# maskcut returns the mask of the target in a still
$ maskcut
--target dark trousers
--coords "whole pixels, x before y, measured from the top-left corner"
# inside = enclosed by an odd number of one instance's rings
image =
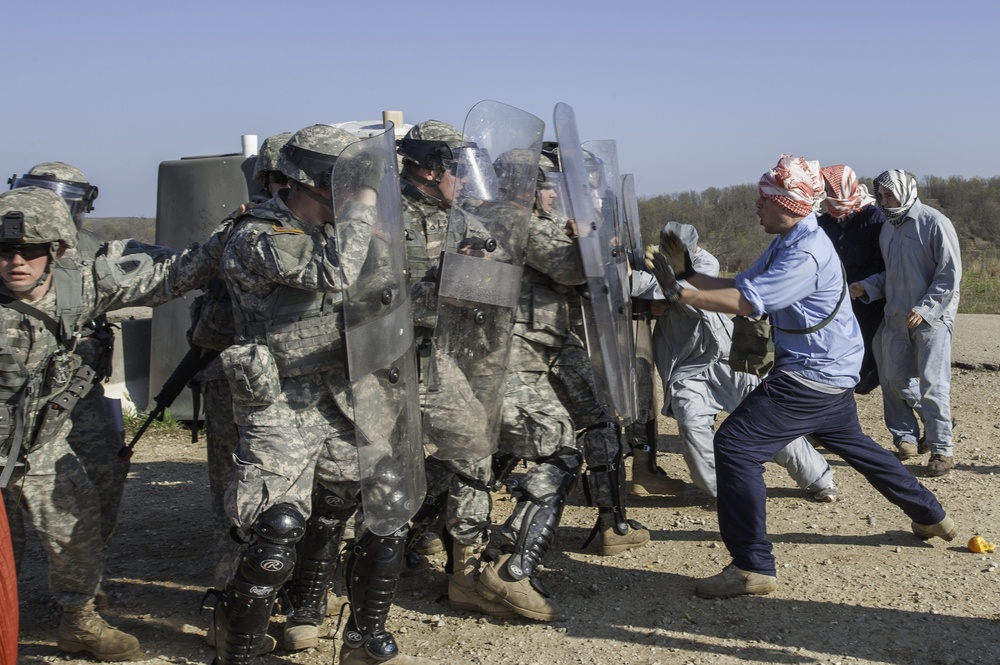
[[[861,431],[853,391],[847,390],[835,395],[816,392],[783,373],[766,378],[721,425],[714,438],[718,492],[718,516],[721,535],[738,569],[775,575],[774,559],[766,531],[766,488],[763,477],[764,463],[797,436],[811,435],[828,450],[838,455],[865,477],[872,486],[919,524],[934,524],[944,519],[945,513],[935,496],[915,479],[896,457]]]

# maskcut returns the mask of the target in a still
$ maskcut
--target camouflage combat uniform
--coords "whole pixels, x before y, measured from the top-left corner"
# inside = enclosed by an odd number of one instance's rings
[[[314,479],[352,504],[358,491],[359,471],[353,426],[339,404],[345,404],[347,385],[338,325],[342,286],[339,263],[350,260],[347,247],[337,251],[331,224],[320,228],[300,221],[289,210],[279,195],[248,212],[239,222],[223,253],[222,274],[234,302],[236,344],[223,352],[223,369],[229,381],[240,435],[234,458],[234,481],[226,491],[226,508],[232,523],[246,532],[261,513],[277,503],[288,504],[306,518],[311,514]],[[374,214],[358,205],[357,216]]]
[[[448,210],[437,200],[420,192],[409,182],[402,189],[403,211],[408,268],[410,272],[414,322],[418,339],[421,372],[420,393],[425,439],[447,435],[466,436],[474,423],[483,421],[476,414],[456,409],[456,405],[477,406],[476,399],[455,399],[455,393],[468,388],[465,376],[434,351],[431,340],[436,322],[437,302],[435,294],[440,256],[445,244],[448,228]],[[477,460],[460,459],[442,460],[432,456],[426,458],[427,501],[435,503],[430,509],[444,508],[445,529],[457,543],[477,546],[486,543],[491,505],[487,486],[492,474],[490,457]]]
[[[28,432],[34,423],[41,423],[33,440],[26,438],[9,485],[8,515],[15,541],[15,551],[23,551],[24,513],[28,513],[50,558],[50,590],[63,607],[80,606],[93,598],[100,584],[105,556],[101,535],[100,498],[84,467],[67,442],[70,420],[57,421],[60,409],[43,409],[49,403],[74,398],[90,383],[79,378],[54,387],[45,378],[57,372],[65,376],[78,371],[80,359],[65,352],[65,340],[56,338],[41,320],[7,306],[0,308],[5,334],[0,342],[0,367],[6,367],[0,386],[5,464],[13,462],[5,457],[14,436],[13,409],[26,389],[29,394],[20,410]],[[53,287],[32,306],[60,322],[64,330],[76,330],[105,311],[129,305],[153,306],[172,299],[206,281],[218,265],[218,242],[212,241],[176,256],[171,250],[130,241],[109,242],[99,258],[91,262],[60,258],[53,269]],[[5,286],[0,286],[1,295],[10,295]]]

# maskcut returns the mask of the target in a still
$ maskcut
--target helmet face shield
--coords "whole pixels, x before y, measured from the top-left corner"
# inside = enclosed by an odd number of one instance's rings
[[[322,189],[329,189],[331,185],[331,173],[337,157],[304,148],[287,143],[281,148],[280,153],[312,180],[316,187]]]
[[[84,215],[94,209],[93,202],[98,196],[99,191],[97,187],[86,183],[66,181],[47,176],[27,174],[19,177],[12,177],[9,182],[11,190],[30,186],[43,188],[54,192],[63,198],[70,210],[75,223],[79,226]]]
[[[405,138],[399,143],[398,153],[406,160],[414,163],[421,168],[435,169],[442,168],[445,162],[455,159],[451,148],[446,141]]]
[[[465,197],[486,201],[498,198],[499,188],[495,171],[489,155],[486,149],[475,146],[466,146],[453,150],[454,160],[445,160],[444,167],[452,173],[463,185],[462,191]]]

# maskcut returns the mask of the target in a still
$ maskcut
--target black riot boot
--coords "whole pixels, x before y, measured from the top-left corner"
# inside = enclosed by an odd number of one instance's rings
[[[289,504],[278,504],[263,512],[253,524],[251,541],[243,553],[234,578],[228,585],[214,611],[216,665],[247,665],[262,651],[274,602],[281,586],[291,576],[295,563],[295,543],[304,536],[305,523],[300,513]]]
[[[433,665],[433,660],[400,654],[392,634],[385,630],[386,620],[398,584],[403,558],[406,529],[404,528],[389,536],[379,536],[367,531],[352,548],[346,564],[346,585],[351,611],[344,633],[339,658],[340,665],[374,665],[387,661],[394,665]]]

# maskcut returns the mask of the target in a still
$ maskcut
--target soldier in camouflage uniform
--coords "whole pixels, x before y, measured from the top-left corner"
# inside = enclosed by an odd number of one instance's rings
[[[100,496],[101,536],[106,552],[115,527],[130,463],[117,455],[124,443],[121,400],[105,398],[103,382],[111,376],[114,334],[106,315],[102,314],[82,327],[82,335],[74,350],[94,372],[93,386],[75,407],[71,415],[72,427],[68,438],[70,446],[80,459]],[[61,196],[70,208],[74,223],[78,230],[76,253],[80,259],[93,261],[102,242],[92,233],[82,227],[84,216],[93,210],[93,201],[98,197],[98,188],[92,185],[78,168],[62,162],[45,162],[35,165],[24,177],[12,178],[11,189],[29,186],[36,186],[53,190]],[[108,601],[103,589],[99,589],[96,600],[99,611],[108,609]]]
[[[344,148],[359,139],[345,131],[318,124],[296,132],[281,150],[277,166],[290,180],[291,188],[241,215],[223,254],[222,273],[234,303],[235,343],[222,353],[223,370],[230,383],[240,439],[234,455],[234,477],[226,493],[227,511],[241,533],[250,540],[215,612],[217,662],[221,665],[250,662],[260,652],[277,592],[292,574],[299,542],[310,552],[335,547],[346,522],[357,509],[360,477],[354,425],[345,414],[351,410],[340,334],[343,282],[340,270],[356,275],[367,252],[367,243],[337,247],[330,179],[334,163]],[[359,534],[346,564],[348,597],[351,609],[338,662],[353,665],[390,661],[398,665],[421,665],[429,660],[402,655],[384,626],[399,577],[405,529],[382,538],[369,531]],[[376,213],[374,204],[351,201],[336,214],[341,223],[371,225]],[[306,614],[319,612],[316,595],[298,604],[307,611],[288,620],[307,622]]]
[[[67,442],[70,411],[91,386],[94,372],[72,353],[82,327],[106,311],[129,305],[156,306],[204,283],[217,269],[222,243],[218,236],[179,255],[168,249],[127,240],[106,243],[93,261],[80,260],[67,252],[77,245],[77,232],[68,207],[58,193],[35,187],[22,187],[0,195],[0,314],[5,332],[0,340],[0,487],[8,486],[7,514],[19,552],[23,546],[25,513],[30,516],[50,560],[50,589],[63,610],[58,639],[59,648],[71,652],[86,651],[103,660],[127,660],[140,651],[137,639],[107,625],[95,609],[94,602],[102,577],[105,554],[101,533],[99,496],[84,467]]]
[[[232,454],[238,442],[238,430],[233,418],[232,398],[228,382],[222,372],[221,360],[217,358],[195,376],[201,394],[204,413],[208,477],[212,514],[215,525],[215,547],[217,564],[214,571],[215,586],[220,589],[225,587],[233,572],[233,566],[242,548],[231,536],[231,521],[227,515],[224,500],[225,491],[232,477]],[[233,326],[232,303],[221,277],[210,281],[203,294],[194,300],[191,309],[192,328],[189,332],[189,341],[193,346],[221,352],[233,343]],[[255,164],[254,177],[266,193],[265,200],[288,188],[287,177],[277,168],[278,152],[291,136],[290,131],[267,138],[262,144]],[[214,646],[214,636],[210,635],[210,641]]]
[[[414,320],[420,352],[421,381],[420,388],[425,438],[450,429],[461,437],[461,427],[440,425],[452,421],[475,420],[478,415],[449,413],[449,407],[464,401],[438,397],[469,389],[464,374],[436,362],[440,357],[431,350],[437,310],[436,288],[440,257],[444,247],[452,203],[464,185],[448,167],[454,152],[464,144],[462,133],[450,125],[430,119],[414,126],[400,143],[399,150],[403,163],[402,196],[408,265],[410,273]],[[511,610],[484,597],[478,589],[480,560],[489,538],[488,529],[491,506],[488,485],[492,477],[491,458],[442,460],[430,455],[426,460],[427,497],[414,519],[410,539],[411,546],[420,540],[428,525],[443,512],[445,534],[452,543],[450,553],[453,574],[449,581],[449,604],[453,609],[479,612],[497,617],[513,617]],[[440,387],[438,396],[428,389],[430,383]]]
[[[536,462],[513,491],[517,498],[515,509],[500,531],[513,547],[483,569],[480,583],[485,596],[496,599],[524,617],[546,621],[557,619],[557,610],[533,574],[554,536],[568,494],[581,474],[585,447],[590,474],[591,499],[600,509],[600,553],[611,554],[644,544],[650,538],[647,530],[625,519],[620,490],[612,475],[622,459],[616,424],[608,419],[594,397],[592,372],[581,342],[571,331],[570,310],[577,288],[586,282],[571,224],[552,212],[556,194],[551,174],[556,164],[543,152],[529,240],[509,366],[497,467],[509,470],[518,459]],[[623,525],[616,531],[615,517]]]

